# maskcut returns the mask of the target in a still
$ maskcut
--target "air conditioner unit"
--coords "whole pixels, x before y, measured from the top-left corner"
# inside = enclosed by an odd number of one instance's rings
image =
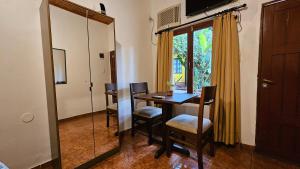
[[[180,25],[181,21],[181,6],[179,3],[178,5],[172,6],[168,8],[163,10],[158,13],[157,28],[158,31],[171,27]]]

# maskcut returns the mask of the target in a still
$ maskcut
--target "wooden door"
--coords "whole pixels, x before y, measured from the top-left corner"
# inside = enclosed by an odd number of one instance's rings
[[[115,51],[111,51],[110,54],[110,60],[111,76],[111,83],[117,83],[117,74],[116,70],[117,72],[116,65],[116,53]],[[113,103],[117,103],[117,97],[115,96],[113,96]]]
[[[116,69],[116,58],[115,51],[111,51],[110,54],[110,61],[111,75],[111,83],[117,83],[117,77],[116,72],[117,74]]]
[[[260,61],[259,65],[258,84],[258,104],[257,108],[258,112],[257,116],[256,147],[258,151],[281,157],[293,161],[300,162],[300,0],[286,0],[284,1],[275,1],[263,5],[262,15]]]

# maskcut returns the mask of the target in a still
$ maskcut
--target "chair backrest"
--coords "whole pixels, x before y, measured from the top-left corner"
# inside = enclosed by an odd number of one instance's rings
[[[108,94],[107,92],[117,92],[117,85],[114,83],[105,83],[105,90],[106,102],[106,106],[107,106],[109,105]],[[117,96],[112,96],[112,101],[113,103],[117,103]]]
[[[114,83],[106,83],[105,85],[105,89],[106,93],[108,91],[117,91],[117,85]]]
[[[202,87],[200,102],[198,117],[198,132],[202,133],[202,128],[204,108],[205,105],[209,105],[211,106],[210,109],[209,118],[212,123],[213,123],[214,117],[214,107],[216,94],[216,90],[217,86],[205,86],[207,87]]]
[[[130,83],[130,89],[131,105],[131,111],[134,112],[135,108],[135,100],[134,96],[140,94],[148,94],[149,90],[148,92],[148,86],[147,82],[142,82],[140,83]],[[147,106],[148,105],[151,103],[147,102]]]

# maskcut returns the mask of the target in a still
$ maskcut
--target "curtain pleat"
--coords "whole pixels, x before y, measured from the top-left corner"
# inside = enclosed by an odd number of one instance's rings
[[[215,129],[215,141],[233,145],[234,144],[240,141],[240,64],[239,43],[237,27],[237,23],[234,15],[230,13],[223,16],[220,16],[214,19],[213,30],[213,40],[212,63],[212,84],[217,86],[216,100],[215,107],[215,117],[214,121]]]
[[[172,61],[173,41],[173,32],[164,32],[158,36],[157,57],[157,91],[164,92],[165,92],[171,89],[170,88],[167,83],[171,81],[172,71]]]

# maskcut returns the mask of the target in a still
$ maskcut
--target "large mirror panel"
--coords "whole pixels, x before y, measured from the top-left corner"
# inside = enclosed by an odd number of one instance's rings
[[[94,125],[95,151],[95,155],[98,156],[110,151],[119,146],[118,127],[118,115],[117,96],[116,75],[115,46],[114,23],[107,25],[94,20],[89,19],[88,24],[89,40],[91,67],[91,76],[93,87],[92,86],[93,106]]]
[[[94,151],[93,124],[91,99],[90,84],[90,75],[87,28],[87,19],[79,15],[75,14],[54,6],[50,6],[50,13],[52,37],[52,41],[53,51],[54,68],[57,67],[61,67],[61,62],[55,54],[61,55],[62,53],[57,51],[58,48],[65,53],[65,75],[68,79],[63,83],[56,83],[56,91],[57,107],[59,130],[59,137],[61,152],[61,158],[62,168],[75,168],[95,157]],[[55,72],[55,75],[60,75],[62,72]]]

